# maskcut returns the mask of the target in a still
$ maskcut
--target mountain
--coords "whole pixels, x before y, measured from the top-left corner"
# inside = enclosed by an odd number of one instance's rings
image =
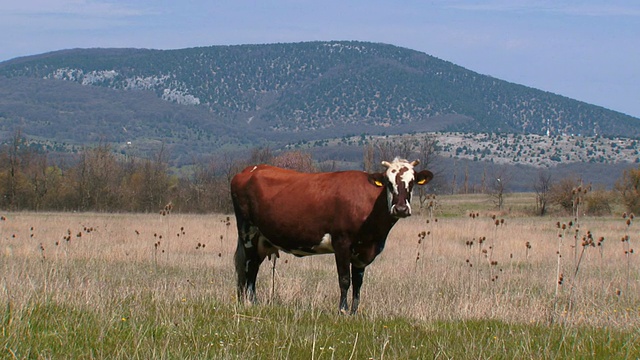
[[[420,52],[385,44],[344,41],[258,45],[216,46],[173,50],[126,49],[73,49],[14,59],[0,64],[0,136],[5,137],[19,127],[24,135],[46,142],[51,148],[74,146],[104,141],[122,146],[131,143],[143,152],[160,143],[171,144],[173,155],[185,157],[233,148],[246,148],[267,143],[277,144],[361,134],[396,134],[435,131],[458,131],[472,133],[574,134],[636,137],[640,135],[640,119],[561,96],[479,74]]]

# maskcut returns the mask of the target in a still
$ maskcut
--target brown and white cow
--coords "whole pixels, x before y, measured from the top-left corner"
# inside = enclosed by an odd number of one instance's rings
[[[351,281],[353,285],[351,313],[357,312],[364,270],[383,249],[389,232],[397,220],[411,215],[411,194],[415,184],[424,185],[434,177],[429,170],[417,172],[413,168],[419,164],[418,160],[411,162],[397,158],[392,162],[382,161],[387,170],[383,173],[369,173],[357,171],[348,171],[325,173],[302,173],[266,165],[250,166],[234,177],[230,185],[238,231],[238,241],[235,258],[238,300],[256,301],[255,286],[259,266],[265,258],[281,250],[299,256],[334,253],[337,267],[340,290],[339,311],[348,312],[347,294]]]

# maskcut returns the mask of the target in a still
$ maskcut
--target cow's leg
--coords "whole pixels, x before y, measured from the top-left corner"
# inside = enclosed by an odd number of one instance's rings
[[[352,265],[351,269],[352,275],[351,274],[353,286],[352,293],[352,299],[351,314],[355,314],[358,309],[360,297],[360,290],[363,283],[363,278],[365,269],[364,267],[360,268]]]
[[[244,301],[246,294],[246,275],[244,263],[246,262],[244,248],[241,241],[239,239],[234,257],[237,279],[237,297],[239,302]]]
[[[340,295],[339,312],[346,314],[349,309],[347,301],[347,295],[350,285],[350,252],[348,247],[340,246],[336,246],[334,241],[334,247],[338,276],[340,291]]]
[[[238,301],[247,301],[251,303],[255,303],[257,299],[256,294],[256,280],[260,265],[264,259],[259,257],[255,249],[239,244],[236,253],[236,269],[238,278],[237,287]]]
[[[246,272],[246,282],[247,300],[251,303],[257,303],[256,288],[256,281],[259,268],[264,258],[259,255],[257,250],[257,246],[253,246],[249,248],[245,248],[247,255],[245,266]]]
[[[245,244],[249,241],[250,243],[249,232],[249,227],[237,210],[236,212],[238,236],[237,246],[234,257],[235,267],[237,278],[237,293],[238,301],[242,302],[246,300],[247,290],[247,268],[246,264],[247,260],[247,249]]]
[[[256,297],[255,284],[259,267],[263,259],[259,256],[257,248],[257,242],[259,235],[258,229],[249,223],[234,202],[234,207],[236,207],[236,214],[238,234],[238,242],[234,258],[237,277],[237,294],[239,302],[247,301],[251,303],[256,303]]]

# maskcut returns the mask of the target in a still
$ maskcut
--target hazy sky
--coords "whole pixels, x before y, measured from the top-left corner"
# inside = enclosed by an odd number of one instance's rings
[[[282,0],[276,1],[212,0],[0,0],[0,61],[62,49],[100,47],[123,47],[169,49],[214,45],[251,44],[321,40],[358,40],[387,43],[420,51],[487,75],[559,94],[640,117],[640,1],[514,0],[433,0],[429,1],[405,0],[390,1],[374,0]]]

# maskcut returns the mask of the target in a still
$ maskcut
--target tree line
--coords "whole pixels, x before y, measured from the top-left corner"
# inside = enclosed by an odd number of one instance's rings
[[[229,187],[232,177],[246,166],[263,163],[306,172],[333,171],[336,167],[334,163],[316,163],[310,154],[299,150],[276,153],[269,148],[255,148],[242,158],[228,154],[195,163],[189,171],[176,175],[169,170],[167,150],[162,146],[151,158],[139,158],[118,154],[105,142],[94,147],[82,149],[70,159],[54,162],[49,154],[35,148],[18,132],[7,142],[0,147],[0,208],[6,210],[128,212],[158,212],[168,207],[178,212],[215,212],[230,213],[232,209]],[[545,216],[550,205],[572,213],[579,204],[583,211],[596,215],[609,214],[614,202],[621,202],[627,211],[640,213],[640,168],[623,171],[614,190],[592,189],[578,177],[556,179],[543,170],[531,184],[536,196],[535,213]],[[439,170],[439,144],[435,138],[427,136],[422,139],[410,141],[381,141],[363,146],[362,169],[369,172],[380,171],[379,166],[381,160],[399,156],[409,159],[420,159],[423,167],[428,168],[437,175],[429,189],[455,189],[454,193],[473,193],[468,177],[464,177],[463,186],[457,186],[455,175],[447,187],[444,171]],[[494,174],[482,176],[481,187],[499,210],[504,206],[504,196],[509,192],[510,180],[509,172],[503,169]],[[417,193],[421,208],[430,201],[432,195],[420,187]],[[577,188],[589,189],[588,195],[577,197]]]
[[[229,184],[233,175],[249,164],[264,163],[305,171],[318,171],[310,155],[300,151],[285,152],[277,155],[268,148],[257,148],[251,151],[244,160],[228,155],[198,162],[186,173],[179,175],[172,174],[169,168],[167,151],[163,146],[150,158],[138,158],[117,154],[107,143],[101,143],[94,147],[81,149],[72,159],[60,160],[56,164],[48,154],[32,147],[27,140],[18,133],[0,148],[0,208],[7,210],[56,211],[139,212],[152,212],[161,211],[169,205],[174,210],[182,212],[223,212],[228,213],[232,211]]]

